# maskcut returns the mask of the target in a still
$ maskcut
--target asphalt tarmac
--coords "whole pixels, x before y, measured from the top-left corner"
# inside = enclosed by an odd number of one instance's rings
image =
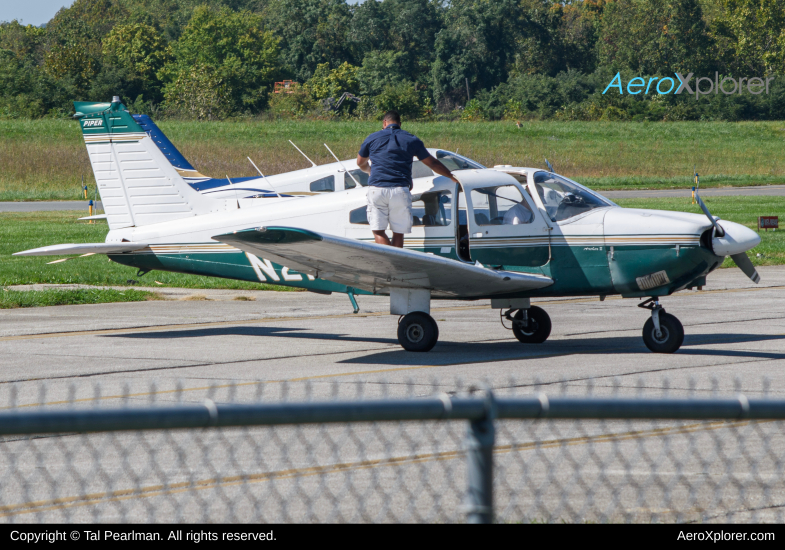
[[[112,406],[177,402],[278,400],[348,398],[451,393],[483,381],[500,394],[550,393],[695,396],[785,396],[785,267],[761,267],[761,285],[752,284],[738,269],[718,270],[702,291],[686,291],[662,300],[667,311],[681,319],[687,334],[682,348],[673,355],[650,354],[641,341],[641,329],[648,315],[633,299],[585,297],[534,301],[553,318],[552,336],[542,345],[522,345],[500,324],[498,310],[491,310],[488,302],[434,302],[432,312],[440,327],[440,341],[429,354],[406,353],[396,342],[396,317],[389,315],[386,297],[358,297],[361,313],[353,315],[347,296],[289,292],[150,290],[167,292],[165,301],[0,310],[0,407],[63,406],[67,403]],[[5,441],[0,448],[0,467],[16,455],[13,478],[33,480],[4,488],[0,521],[178,520],[171,501],[202,502],[198,492],[161,492],[160,485],[181,479],[201,480],[220,507],[206,516],[204,507],[185,508],[185,520],[251,520],[256,512],[269,521],[462,521],[458,506],[466,477],[457,454],[466,425],[452,423],[450,428],[390,427],[317,429],[285,428],[255,447],[248,445],[248,432],[228,432],[217,444],[206,435],[184,435],[179,447],[170,440],[115,436],[60,437],[37,443]],[[738,425],[698,426],[690,437],[671,443],[668,452],[687,456],[681,461],[663,462],[641,451],[641,436],[651,444],[663,439],[663,424],[615,423],[571,425],[557,433],[539,434],[530,426],[505,429],[496,437],[499,446],[569,438],[586,442],[564,463],[564,447],[538,451],[526,461],[519,452],[506,451],[499,457],[502,480],[497,497],[508,521],[652,520],[652,516],[723,521],[782,520],[780,506],[761,512],[750,501],[727,499],[709,517],[692,503],[680,517],[678,505],[660,506],[656,497],[624,496],[632,481],[649,487],[653,468],[696,481],[729,474],[717,445],[744,443],[769,449],[781,462],[785,443],[781,430],[744,432]],[[776,461],[762,466],[745,455],[734,463],[733,475],[778,480],[766,498],[785,496]],[[222,474],[290,472],[270,485],[247,483],[240,488],[214,481],[216,463]],[[583,476],[599,486],[619,485],[619,493],[595,494],[589,508],[580,482],[569,482],[569,472],[582,468]],[[422,453],[432,458],[394,474],[372,460]],[[615,446],[608,460],[597,461],[598,438],[610,433],[638,434]],[[314,475],[302,473],[314,465],[344,464],[357,474]],[[101,477],[97,474],[137,463],[148,465],[136,476]],[[265,496],[264,513],[238,505],[243,494]],[[693,496],[711,503],[717,486],[701,481]],[[124,480],[138,491],[126,501],[111,492],[124,488]],[[41,477],[41,456],[53,459],[55,473]],[[86,492],[95,495],[78,505],[57,500]],[[101,461],[73,465],[97,449],[105,454]],[[232,462],[203,449],[233,448]],[[171,470],[179,455],[192,477]],[[555,460],[565,477],[556,479],[548,461]],[[433,494],[444,495],[438,506],[433,504]],[[581,489],[565,502],[562,494]],[[702,448],[717,460],[704,459]],[[50,477],[61,483],[55,492]]]

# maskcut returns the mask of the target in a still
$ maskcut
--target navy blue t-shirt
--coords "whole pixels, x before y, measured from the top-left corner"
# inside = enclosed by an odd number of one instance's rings
[[[368,182],[368,186],[383,187],[409,187],[412,182],[412,162],[415,155],[420,161],[430,156],[422,141],[414,135],[402,130],[398,124],[391,124],[384,129],[369,135],[363,143],[359,151],[360,156],[370,158],[371,164],[371,174]]]

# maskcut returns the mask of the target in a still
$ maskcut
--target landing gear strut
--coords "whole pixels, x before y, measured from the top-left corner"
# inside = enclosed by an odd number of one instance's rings
[[[645,301],[637,306],[651,311],[651,316],[644,325],[642,336],[645,344],[650,351],[657,353],[673,353],[681,347],[684,339],[684,331],[683,326],[679,320],[674,316],[666,313],[664,309],[660,304],[656,296]]]
[[[512,322],[512,330],[514,335],[520,342],[537,344],[545,342],[550,334],[552,326],[551,321],[547,313],[542,309],[536,306],[532,306],[525,309],[520,309],[513,315],[513,308],[504,313],[504,317]]]

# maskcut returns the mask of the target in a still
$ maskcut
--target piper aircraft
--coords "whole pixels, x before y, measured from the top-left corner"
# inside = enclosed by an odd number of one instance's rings
[[[417,178],[413,188],[413,228],[402,249],[375,244],[367,220],[365,191],[362,186],[299,198],[276,195],[248,203],[232,198],[208,198],[186,180],[190,177],[116,99],[111,104],[75,104],[110,230],[104,243],[61,244],[15,253],[19,255],[79,255],[106,254],[110,260],[139,269],[139,276],[154,269],[295,286],[319,293],[346,292],[357,312],[356,294],[389,295],[391,315],[400,316],[396,331],[401,346],[408,351],[430,351],[438,341],[439,328],[429,313],[432,299],[471,300],[487,299],[511,323],[513,334],[523,344],[539,344],[550,336],[551,320],[544,310],[531,304],[531,298],[617,295],[645,299],[638,305],[651,311],[643,327],[643,341],[652,352],[673,353],[683,344],[684,328],[676,317],[664,311],[659,299],[684,289],[703,286],[707,276],[729,256],[756,284],[760,278],[745,253],[761,241],[757,233],[737,223],[717,220],[697,197],[706,216],[687,213],[622,208],[593,191],[548,169],[502,166],[487,169],[477,166],[452,172],[461,184],[440,176]]]

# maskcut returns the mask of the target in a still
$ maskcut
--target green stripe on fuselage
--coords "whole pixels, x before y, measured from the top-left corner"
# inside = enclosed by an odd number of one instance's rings
[[[286,280],[283,273],[283,266],[272,264],[278,279],[262,272],[262,276],[266,280],[260,280],[246,253],[239,251],[233,252],[191,252],[158,254],[146,253],[135,253],[108,255],[111,260],[121,264],[145,270],[157,270],[224,278],[302,288],[324,292],[335,292],[344,293],[348,291],[347,286],[320,279],[311,280],[305,275],[290,270],[287,275],[289,279],[301,278],[301,280]],[[355,294],[370,294],[355,288]]]

